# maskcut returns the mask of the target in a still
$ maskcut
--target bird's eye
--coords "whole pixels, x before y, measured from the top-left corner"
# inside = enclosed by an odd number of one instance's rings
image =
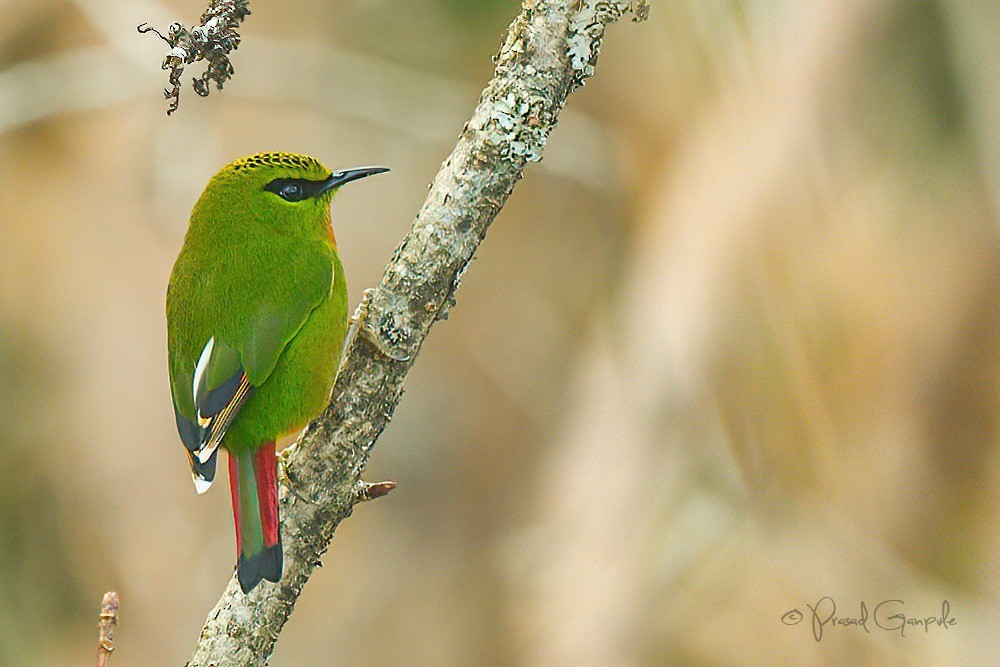
[[[306,179],[290,178],[278,178],[271,181],[264,186],[264,190],[275,194],[288,202],[300,202],[315,196],[317,187],[323,183],[323,181],[311,181]]]
[[[279,196],[286,200],[286,201],[293,202],[301,201],[303,193],[302,187],[298,184],[294,183],[287,183],[280,188],[278,192]]]

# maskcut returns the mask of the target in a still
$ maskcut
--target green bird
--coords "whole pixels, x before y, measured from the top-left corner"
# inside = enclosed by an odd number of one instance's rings
[[[297,433],[326,406],[336,374],[348,325],[347,287],[332,228],[329,207],[334,194],[345,183],[389,170],[381,167],[365,167],[331,172],[316,159],[302,155],[276,152],[252,155],[229,164],[211,179],[193,210],[184,243],[172,271],[166,297],[170,386],[178,431],[184,444],[197,493],[205,492],[214,480],[218,448],[227,449],[237,549],[237,577],[245,594],[263,579],[277,583],[282,574],[282,548],[279,534],[275,442],[284,436]]]

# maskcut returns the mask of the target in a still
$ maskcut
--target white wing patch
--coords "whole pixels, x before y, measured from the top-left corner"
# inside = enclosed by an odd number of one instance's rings
[[[215,342],[214,336],[209,339],[202,352],[196,365],[192,383],[192,396],[197,400],[199,393],[199,389],[211,358]],[[211,421],[207,418],[203,418],[199,410],[197,416],[199,426],[204,427]]]

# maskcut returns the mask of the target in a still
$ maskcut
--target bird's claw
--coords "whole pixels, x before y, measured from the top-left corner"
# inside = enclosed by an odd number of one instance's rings
[[[293,442],[277,453],[276,457],[277,463],[277,475],[279,480],[287,486],[291,486],[291,481],[287,471],[287,466],[289,458],[294,452],[297,447],[297,442]]]
[[[296,498],[310,504],[316,504],[315,501],[310,500],[299,493],[290,475],[288,467],[288,463],[291,456],[297,447],[297,443],[293,442],[278,453],[276,457],[277,465],[277,478]]]

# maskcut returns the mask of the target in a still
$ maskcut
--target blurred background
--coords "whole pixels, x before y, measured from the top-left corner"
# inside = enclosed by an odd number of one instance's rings
[[[775,664],[984,665],[1000,663],[1000,9],[992,0],[692,0],[653,3],[650,21],[611,27],[595,77],[570,102],[542,163],[530,166],[466,275],[450,318],[433,328],[394,419],[375,450],[366,477],[400,482],[391,497],[361,507],[342,526],[277,645],[272,665],[728,665]],[[192,94],[188,70],[178,113],[165,117],[163,43],[134,26],[196,22],[207,0],[3,0],[0,4],[0,580],[0,665],[92,665],[101,593],[118,589],[123,603],[114,666],[183,664],[232,570],[234,548],[227,484],[196,496],[173,422],[166,378],[164,292],[193,205],[210,176],[236,157],[266,149],[308,152],[333,167],[385,163],[393,172],[343,191],[333,212],[353,300],[377,282],[491,73],[490,59],[520,5],[512,0],[255,0],[235,60],[236,78],[206,100]],[[828,626],[820,643],[813,639],[807,608],[828,595],[851,618],[885,599],[904,600],[908,616],[936,616],[947,599],[957,625],[897,632]],[[781,621],[794,608],[808,615],[798,626]]]

